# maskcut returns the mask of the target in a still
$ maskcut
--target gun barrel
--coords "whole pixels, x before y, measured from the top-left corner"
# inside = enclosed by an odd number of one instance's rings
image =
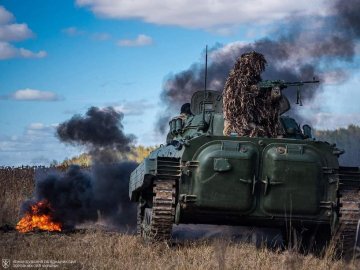
[[[260,89],[269,89],[275,87],[280,87],[280,89],[284,89],[288,87],[297,86],[302,86],[305,84],[315,83],[319,83],[320,82],[319,80],[305,81],[290,82],[286,82],[282,80],[267,80],[263,81],[262,80],[259,84],[258,82],[258,87],[260,87]]]
[[[296,85],[294,86],[300,85],[312,83],[318,83],[321,81],[317,80],[313,80],[311,81],[307,81],[291,82],[285,82],[285,84],[290,86],[292,85]]]

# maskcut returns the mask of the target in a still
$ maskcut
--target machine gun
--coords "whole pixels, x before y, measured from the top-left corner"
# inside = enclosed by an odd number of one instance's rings
[[[294,86],[298,87],[297,90],[297,99],[296,104],[298,104],[302,107],[302,102],[301,98],[300,87],[306,84],[318,83],[321,81],[313,79],[312,81],[306,81],[290,82],[286,82],[283,80],[265,80],[258,83],[258,87],[261,89],[270,89],[274,91],[274,95],[281,95],[281,90],[282,90],[288,87],[292,87]]]

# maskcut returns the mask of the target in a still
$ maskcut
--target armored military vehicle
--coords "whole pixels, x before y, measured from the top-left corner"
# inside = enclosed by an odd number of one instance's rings
[[[262,138],[240,137],[235,134],[223,136],[224,120],[222,109],[222,93],[215,91],[201,91],[194,93],[191,102],[191,114],[175,117],[169,122],[170,129],[166,143],[152,152],[131,174],[129,189],[130,200],[138,203],[138,234],[148,240],[170,240],[173,224],[214,224],[271,227],[279,228],[291,235],[289,228],[300,234],[304,244],[307,240],[323,244],[331,238],[336,240],[341,246],[346,256],[350,256],[359,245],[360,205],[360,170],[356,167],[344,167],[339,165],[338,157],[344,152],[333,144],[313,139],[310,126],[306,125],[301,128],[293,118],[283,115],[290,108],[287,98],[282,104],[280,121],[285,134],[280,138]],[[281,81],[268,81],[262,83],[271,87],[277,84],[283,85]],[[284,233],[286,239],[291,238]]]

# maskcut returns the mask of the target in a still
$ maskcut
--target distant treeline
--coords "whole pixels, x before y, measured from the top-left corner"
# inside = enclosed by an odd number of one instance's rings
[[[119,156],[119,160],[123,160],[124,159],[132,161],[139,163],[147,156],[156,148],[156,146],[152,147],[147,147],[143,146],[139,145],[141,146],[132,147],[130,151],[127,154],[121,153],[121,156]],[[66,158],[63,162],[59,163],[55,161],[50,165],[54,166],[63,166],[67,167],[70,165],[76,164],[85,167],[90,166],[92,162],[91,157],[88,153],[84,153],[74,157],[67,159]]]
[[[345,153],[340,158],[340,164],[344,166],[360,166],[360,126],[350,125],[346,128],[341,128],[334,130],[318,130],[314,131],[314,136],[317,140],[326,141],[330,143],[335,143],[339,149],[345,149]],[[151,147],[138,146],[132,148],[130,152],[126,155],[126,159],[138,162],[139,163],[152,151],[157,148],[157,146]],[[66,167],[72,164],[77,164],[85,167],[91,165],[91,155],[85,153],[78,156],[66,159],[62,162],[58,164],[51,164],[57,167],[60,165]]]
[[[324,131],[320,130],[315,131],[314,135],[317,140],[321,140],[336,144],[338,148],[346,150],[344,154],[340,157],[340,164],[346,166],[360,166],[360,126],[350,125],[346,128],[341,128],[334,130],[328,130]]]

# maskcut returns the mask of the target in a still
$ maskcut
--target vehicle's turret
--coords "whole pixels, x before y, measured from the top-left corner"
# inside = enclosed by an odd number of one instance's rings
[[[205,91],[198,91],[193,94],[190,105],[191,113],[186,115],[181,114],[172,118],[169,123],[169,132],[167,138],[167,144],[179,145],[183,144],[186,140],[206,134],[208,135],[223,136],[224,122],[222,107],[223,102],[221,92],[210,90]],[[300,127],[294,118],[282,115],[290,109],[290,105],[286,97],[282,98],[280,113],[281,114],[280,121],[282,128],[282,132],[279,137],[299,139],[307,139],[311,138],[311,128],[306,124],[306,134]],[[237,133],[232,133],[231,136],[237,136]]]

